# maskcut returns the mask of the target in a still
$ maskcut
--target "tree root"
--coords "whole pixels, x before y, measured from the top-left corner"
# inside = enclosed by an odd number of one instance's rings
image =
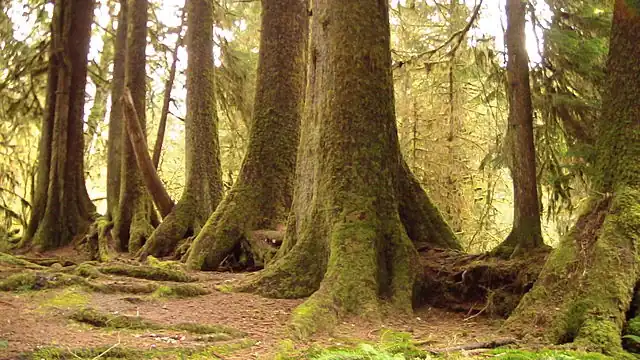
[[[558,248],[553,251],[533,289],[527,293],[506,323],[506,328],[517,334],[525,333],[544,338],[548,342],[559,344],[571,343],[578,348],[610,354],[621,353],[621,334],[640,274],[638,259],[640,251],[640,191],[630,188],[620,188],[615,195],[592,200],[587,212],[581,216],[572,232],[562,240]]]

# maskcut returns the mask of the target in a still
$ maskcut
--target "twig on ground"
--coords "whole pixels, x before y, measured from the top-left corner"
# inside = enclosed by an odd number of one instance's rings
[[[512,338],[503,338],[485,342],[478,342],[438,349],[426,349],[426,351],[434,355],[453,352],[468,350],[485,349],[490,349],[512,344],[516,343],[516,339]]]

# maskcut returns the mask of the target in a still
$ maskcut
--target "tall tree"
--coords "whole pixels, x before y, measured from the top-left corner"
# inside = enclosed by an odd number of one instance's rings
[[[277,259],[242,289],[276,297],[302,297],[312,295],[294,313],[293,323],[301,336],[306,335],[320,328],[333,326],[338,317],[349,313],[369,317],[379,317],[380,303],[387,302],[400,311],[410,312],[417,261],[415,243],[459,249],[458,241],[408,169],[400,153],[396,129],[390,51],[389,6],[387,1],[367,0],[338,1],[320,0],[313,2],[310,55],[308,72],[307,111],[303,119],[298,157],[293,207],[283,245]]]
[[[585,210],[570,233],[564,238],[548,260],[534,287],[522,300],[507,322],[510,328],[540,335],[554,343],[574,343],[582,348],[614,354],[621,350],[621,334],[640,274],[640,176],[640,126],[640,3],[636,0],[616,0],[615,5],[608,63],[608,90],[604,94],[602,116],[598,123],[596,146],[597,154],[593,179],[595,190]]]
[[[147,191],[141,177],[131,143],[127,136],[122,136],[121,174],[118,208],[114,218],[113,234],[118,250],[135,253],[142,247],[153,230],[151,223],[152,214],[155,210],[152,205]],[[146,134],[145,98],[146,90],[146,58],[148,7],[148,0],[129,0],[127,6],[128,25],[125,76],[125,86],[130,90],[142,131]]]
[[[84,99],[87,71],[87,59],[94,5],[94,1],[70,0],[56,1],[52,23],[48,81],[46,105],[39,148],[39,164],[34,205],[31,218],[23,239],[22,245],[34,245],[42,249],[54,248],[68,244],[74,237],[83,233],[87,227],[95,210],[88,196],[84,181],[83,160],[83,129]]]
[[[150,254],[158,256],[166,256],[174,251],[179,241],[198,232],[221,200],[223,192],[218,138],[214,83],[213,34],[214,17],[212,3],[207,0],[187,0],[187,36],[186,41],[188,54],[187,79],[187,114],[185,122],[186,172],[186,185],[180,200],[163,222],[153,233],[143,250],[143,254]]]
[[[111,85],[111,107],[109,119],[107,162],[107,217],[112,221],[118,208],[121,176],[121,164],[123,140],[123,124],[122,120],[123,114],[122,101],[121,99],[123,94],[125,81],[125,63],[127,48],[127,29],[128,25],[127,6],[127,0],[121,0],[114,48],[113,63],[113,71]]]
[[[275,230],[280,226],[284,226],[291,203],[292,191],[304,96],[308,30],[307,0],[262,0],[262,27],[253,120],[251,124],[249,144],[238,179],[229,193],[210,218],[193,243],[188,260],[190,266],[195,268],[214,269],[219,266],[221,261],[244,240],[256,239],[249,233],[256,230]],[[252,256],[261,257],[254,242]]]
[[[542,237],[536,178],[536,158],[533,134],[533,118],[531,94],[529,75],[529,63],[525,38],[525,18],[527,2],[522,0],[508,0],[506,5],[507,19],[506,41],[508,57],[507,64],[507,73],[509,108],[507,136],[506,142],[507,146],[505,150],[513,182],[514,194],[514,220],[512,229],[506,240],[493,250],[495,254],[504,257],[523,255],[532,249],[543,247],[544,243]]]

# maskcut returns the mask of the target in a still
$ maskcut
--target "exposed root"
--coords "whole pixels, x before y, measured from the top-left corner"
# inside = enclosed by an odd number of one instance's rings
[[[163,281],[190,282],[196,280],[184,272],[163,268],[147,266],[142,265],[138,266],[119,264],[117,265],[111,265],[98,268],[99,271],[105,274],[109,274],[125,276],[150,280]]]
[[[88,252],[91,259],[103,262],[108,262],[112,257],[114,252],[111,235],[111,230],[114,226],[114,222],[105,217],[99,217],[90,227],[87,234],[79,245],[84,248]]]
[[[211,324],[183,323],[172,325],[161,324],[146,320],[137,316],[115,315],[101,312],[91,308],[86,308],[77,311],[70,315],[70,319],[101,328],[142,330],[172,330],[183,331],[195,334],[224,334],[236,338],[243,337],[247,335],[246,333],[226,326]]]
[[[196,232],[195,230],[200,227],[197,224],[197,211],[194,198],[191,202],[186,199],[180,201],[172,210],[159,226],[153,232],[150,237],[141,250],[139,256],[141,259],[145,259],[149,255],[157,257],[165,257],[174,254],[179,243],[183,239]]]
[[[485,254],[477,255],[469,255],[457,251],[438,249],[432,249],[420,253],[420,261],[423,272],[418,277],[413,299],[415,307],[428,305],[464,312],[478,312],[482,310],[489,315],[507,316],[515,309],[522,296],[533,286],[549,252],[543,251],[538,251],[525,258],[505,260]]]
[[[524,297],[506,324],[510,330],[519,333],[529,333],[556,344],[571,343],[576,348],[616,355],[621,352],[621,334],[639,275],[638,257],[640,253],[640,192],[629,188],[620,188],[614,196],[593,200],[587,212],[580,217],[576,226],[549,258],[533,289]]]

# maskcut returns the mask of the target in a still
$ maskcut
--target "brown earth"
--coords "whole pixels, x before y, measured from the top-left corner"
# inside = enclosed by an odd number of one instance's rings
[[[211,293],[190,298],[160,298],[149,295],[135,295],[123,293],[108,294],[88,291],[78,285],[36,291],[0,292],[0,359],[16,359],[19,355],[44,347],[55,347],[69,350],[102,346],[113,346],[144,349],[163,348],[186,348],[244,342],[241,347],[225,353],[224,359],[270,359],[278,352],[282,340],[289,339],[287,326],[291,311],[304,300],[277,300],[244,293],[232,293],[218,290],[241,280],[251,274],[199,272],[191,274],[198,279],[196,283],[208,289]],[[378,341],[387,329],[411,333],[414,339],[430,347],[446,347],[456,344],[490,340],[501,337],[498,331],[501,320],[459,312],[452,312],[425,306],[416,310],[413,316],[390,316],[381,324],[366,323],[361,321],[345,321],[330,334],[325,333],[303,342],[293,342],[296,349],[317,345],[325,346],[350,344],[362,341]],[[114,315],[138,316],[156,323],[168,325],[182,323],[215,324],[223,325],[247,332],[246,338],[229,340],[213,344],[206,341],[202,336],[171,330],[142,330],[97,328],[70,320],[71,314],[83,307],[89,307]],[[112,275],[104,275],[92,282],[133,284],[150,281]],[[0,264],[0,280],[17,271],[15,267]]]

